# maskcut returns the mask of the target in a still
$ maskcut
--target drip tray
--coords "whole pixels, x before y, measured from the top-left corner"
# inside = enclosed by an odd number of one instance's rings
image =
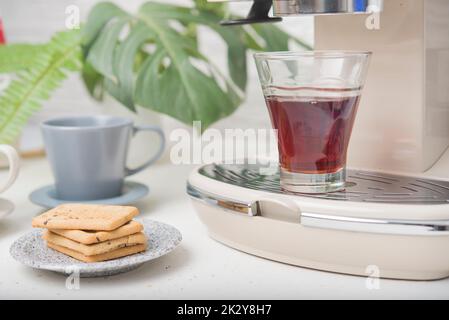
[[[211,237],[233,248],[264,258],[298,266],[328,271],[367,276],[366,270],[379,269],[379,277],[401,279],[426,280],[441,279],[449,276],[449,181],[445,181],[364,171],[348,170],[348,184],[345,191],[330,194],[308,195],[289,194],[281,190],[279,173],[273,167],[250,164],[235,165],[221,164],[212,164],[200,167],[192,172],[187,182],[187,192],[200,219],[206,226]],[[270,171],[274,174],[264,174]]]
[[[348,170],[347,175],[347,185],[346,190],[334,193],[314,195],[304,194],[300,196],[322,199],[346,201],[394,204],[419,204],[423,205],[442,204],[449,204],[449,181],[443,181],[417,178],[364,171]],[[265,191],[278,194],[289,194],[281,189],[280,184],[280,176],[279,171],[269,175],[262,174],[271,168],[258,165],[248,164],[240,165],[212,164],[200,168],[198,172],[205,177],[228,184],[249,189]]]

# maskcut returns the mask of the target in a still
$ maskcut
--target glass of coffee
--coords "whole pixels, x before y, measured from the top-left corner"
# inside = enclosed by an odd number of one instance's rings
[[[282,189],[290,192],[311,194],[335,192],[345,190],[347,151],[368,68],[371,52],[314,51],[312,52],[275,52],[254,54],[260,79],[273,126],[277,131]]]

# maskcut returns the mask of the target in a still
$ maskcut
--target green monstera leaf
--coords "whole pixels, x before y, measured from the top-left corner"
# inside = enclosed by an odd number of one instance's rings
[[[204,0],[196,0],[191,8],[156,2],[148,2],[142,5],[136,14],[130,14],[111,3],[102,3],[93,8],[85,27],[83,42],[86,59],[89,64],[103,79],[91,72],[86,84],[91,92],[100,87],[114,97],[133,112],[137,105],[166,114],[190,125],[194,121],[202,121],[202,127],[206,128],[218,120],[229,115],[242,103],[247,84],[247,50],[288,50],[289,40],[294,39],[274,25],[264,25],[224,27],[219,24],[226,14],[225,4],[209,4]],[[205,52],[200,51],[197,30],[198,26],[209,28],[222,38],[227,46],[228,73],[224,73],[215,66]],[[293,40],[306,47],[298,39]]]

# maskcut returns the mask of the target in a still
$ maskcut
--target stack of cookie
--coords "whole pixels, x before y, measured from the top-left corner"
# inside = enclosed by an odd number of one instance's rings
[[[147,247],[147,240],[143,231],[143,226],[139,222],[132,220],[139,212],[136,207],[71,204],[66,204],[57,207],[38,216],[33,219],[32,226],[46,229],[43,236],[47,243],[48,247],[84,262],[99,262],[118,258],[145,251]]]

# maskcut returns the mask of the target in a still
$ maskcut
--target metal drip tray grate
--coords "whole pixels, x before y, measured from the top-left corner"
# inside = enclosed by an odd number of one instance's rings
[[[332,200],[379,203],[431,205],[434,204],[448,204],[449,200],[449,181],[434,180],[387,174],[363,171],[348,170],[347,177],[348,184],[346,190],[334,193],[314,195],[302,195],[309,197]],[[256,190],[267,191],[282,194],[287,193],[281,189],[279,171],[273,174],[263,174],[260,172],[266,172],[267,166],[252,164],[235,165],[217,164],[210,164],[202,167],[199,171],[201,175],[218,181],[237,186]]]

